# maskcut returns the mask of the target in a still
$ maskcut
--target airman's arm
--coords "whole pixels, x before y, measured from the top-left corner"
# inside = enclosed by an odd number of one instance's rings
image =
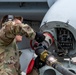
[[[22,24],[16,24],[11,21],[7,21],[9,22],[6,22],[2,25],[4,25],[0,31],[0,39],[3,41],[8,43],[7,40],[10,42],[14,39],[16,35],[24,35],[28,38],[31,39],[35,39],[35,37],[36,33],[34,31],[29,25],[21,23]]]
[[[15,24],[11,21],[7,22],[6,21],[5,30],[6,36],[9,38],[13,38],[17,35],[24,35],[29,38],[32,39],[34,39],[36,34],[34,31],[29,25],[21,23],[22,24]]]

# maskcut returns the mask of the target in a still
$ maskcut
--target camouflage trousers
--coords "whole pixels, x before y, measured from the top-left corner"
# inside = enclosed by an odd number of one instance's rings
[[[15,65],[6,63],[2,64],[0,62],[0,75],[21,75],[20,67],[19,69],[17,69]]]

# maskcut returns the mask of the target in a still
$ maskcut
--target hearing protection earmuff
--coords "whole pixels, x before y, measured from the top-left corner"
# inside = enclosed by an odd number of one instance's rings
[[[12,15],[8,15],[7,19],[8,21],[12,21],[14,18],[14,16]]]

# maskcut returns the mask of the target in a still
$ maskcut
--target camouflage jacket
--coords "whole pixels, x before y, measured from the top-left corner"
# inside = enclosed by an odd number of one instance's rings
[[[0,30],[0,75],[20,75],[19,70],[19,56],[18,49],[16,44],[15,37],[17,35],[24,35],[28,38],[30,39],[34,39],[36,34],[32,28],[26,24],[20,23],[22,24],[17,24],[13,25],[15,24],[11,21],[6,22],[4,23],[2,28]]]

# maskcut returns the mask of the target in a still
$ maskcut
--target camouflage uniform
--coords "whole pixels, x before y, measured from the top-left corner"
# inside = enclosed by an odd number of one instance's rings
[[[23,24],[15,24],[14,26],[14,22],[10,21],[9,21],[2,24],[3,26],[1,30],[0,28],[0,75],[22,75],[20,74],[19,63],[19,56],[18,49],[16,44],[15,37],[17,34],[20,35],[24,35],[30,39],[34,39],[36,34],[31,27],[26,24],[21,23]]]

